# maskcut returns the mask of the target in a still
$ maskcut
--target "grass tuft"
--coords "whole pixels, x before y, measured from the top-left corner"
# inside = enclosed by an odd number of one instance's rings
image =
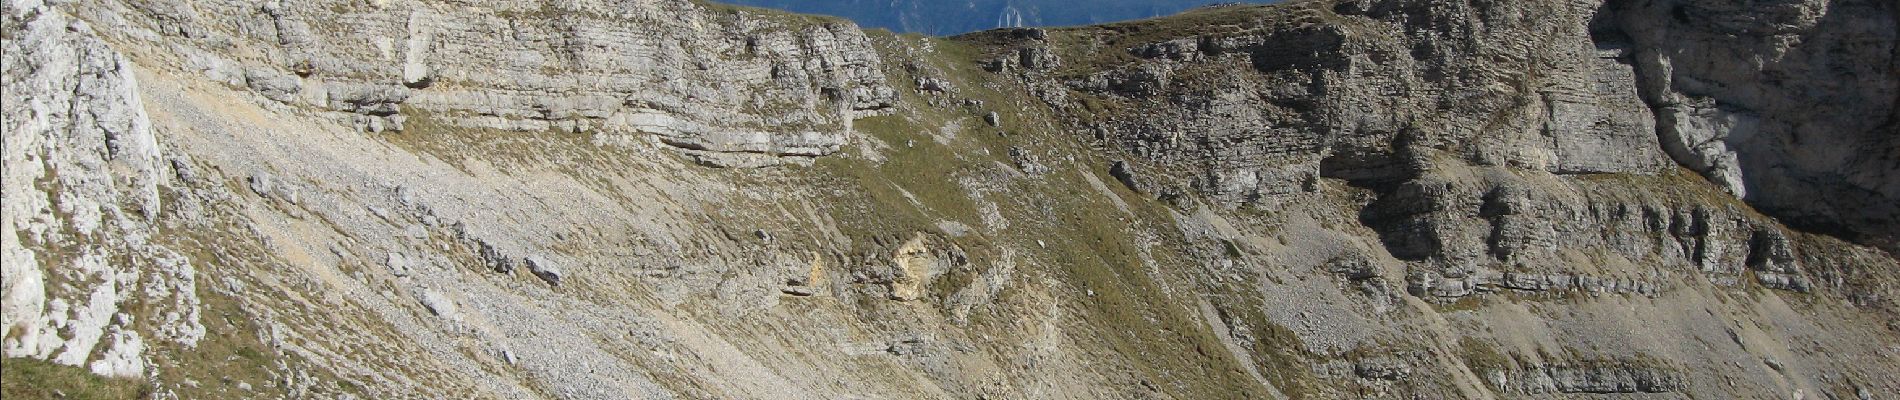
[[[82,368],[57,364],[42,360],[27,358],[6,358],[0,364],[0,397],[11,400],[44,399],[133,399],[149,397],[151,390],[145,383],[133,378],[109,378],[95,375]]]

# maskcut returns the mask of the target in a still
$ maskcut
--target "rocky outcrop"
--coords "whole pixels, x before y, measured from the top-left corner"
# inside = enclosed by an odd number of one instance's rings
[[[1883,1],[1781,1],[1757,5],[1720,1],[1683,0],[1647,2],[1611,1],[1598,14],[1591,33],[1600,42],[1631,47],[1645,102],[1656,111],[1659,138],[1671,157],[1766,211],[1810,228],[1868,236],[1867,240],[1891,247],[1900,213],[1900,186],[1890,176],[1900,165],[1894,145],[1896,94],[1900,89],[1894,45],[1900,38],[1900,8]]]
[[[144,107],[132,62],[94,36],[94,27],[48,6],[24,2],[7,2],[3,85],[11,98],[0,111],[4,118],[4,213],[0,213],[0,265],[4,265],[3,306],[0,350],[8,357],[33,357],[86,368],[99,375],[140,378],[150,372],[145,350],[161,341],[191,347],[204,335],[193,261],[163,245],[154,221],[165,208],[159,186],[173,178]]]
[[[1432,14],[1461,20],[1412,19],[1428,6],[1403,2],[1344,2],[1328,9],[1313,3],[1266,20],[1235,20],[1235,28],[1187,38],[1145,38],[1125,50],[1142,61],[1102,67],[1106,71],[1064,83],[1070,88],[1127,104],[1140,111],[1102,116],[1088,128],[1137,156],[1198,171],[1193,187],[1232,204],[1292,193],[1316,175],[1353,179],[1390,179],[1403,162],[1390,144],[1396,140],[1447,150],[1454,156],[1482,164],[1519,166],[1563,174],[1596,173],[1655,173],[1668,161],[1654,143],[1654,119],[1641,104],[1626,49],[1599,47],[1586,36],[1591,15],[1583,10],[1511,5]],[[1484,37],[1462,37],[1464,25],[1489,25]],[[1520,21],[1499,19],[1512,13],[1538,16]],[[1513,30],[1549,29],[1559,31],[1532,35]],[[1328,18],[1347,18],[1338,23],[1315,24]]]
[[[1896,80],[1892,78],[1893,7],[1858,1],[1795,1],[1761,12],[1723,2],[1613,2],[1603,7],[1488,4],[1439,9],[1422,1],[1343,1],[1289,6],[1296,10],[1263,19],[1223,21],[1231,27],[1182,38],[1133,35],[1109,36],[1139,62],[1109,62],[1100,72],[1062,82],[1066,87],[1141,111],[1097,116],[1085,127],[1133,154],[1195,171],[1194,188],[1233,204],[1284,193],[1312,173],[1348,179],[1399,179],[1404,160],[1392,143],[1434,148],[1471,163],[1539,169],[1557,174],[1658,173],[1674,162],[1694,170],[1738,196],[1798,223],[1862,233],[1884,244],[1895,195],[1884,173],[1896,169],[1889,134]],[[1829,193],[1824,201],[1807,201],[1815,193]],[[1051,96],[1057,106],[1081,105]],[[1834,82],[1867,82],[1850,88]]]
[[[1500,371],[1492,373],[1490,378],[1492,384],[1517,393],[1529,394],[1572,393],[1605,394],[1612,393],[1660,393],[1676,391],[1683,387],[1675,372],[1665,369],[1635,366],[1626,363],[1606,362],[1595,362],[1570,365],[1532,365],[1514,375]]]
[[[1607,262],[1661,266],[1678,271],[1716,272],[1733,281],[1745,260],[1763,285],[1805,292],[1807,278],[1787,261],[1766,268],[1749,254],[1772,243],[1751,238],[1756,230],[1780,232],[1782,227],[1733,205],[1670,188],[1693,184],[1676,179],[1673,163],[1688,167],[1734,195],[1756,204],[1778,203],[1767,194],[1749,195],[1734,142],[1701,136],[1754,137],[1760,116],[1701,107],[1714,87],[1752,87],[1764,70],[1801,69],[1809,74],[1745,94],[1780,107],[1795,107],[1781,100],[1833,96],[1856,103],[1857,116],[1891,114],[1892,76],[1880,77],[1893,42],[1891,11],[1858,2],[1791,2],[1759,17],[1708,4],[1610,4],[1600,8],[1579,5],[1477,4],[1451,7],[1411,1],[1343,1],[1294,4],[1273,15],[1199,15],[1225,25],[1187,37],[1151,35],[1149,23],[1078,29],[1085,43],[1066,46],[1124,48],[1126,57],[1086,58],[1100,72],[1051,79],[1079,96],[1042,95],[1051,106],[1083,116],[1072,121],[1081,129],[1150,165],[1147,178],[1125,177],[1133,166],[1118,162],[1110,171],[1133,186],[1156,193],[1192,191],[1229,207],[1275,208],[1313,188],[1319,177],[1343,179],[1380,193],[1360,215],[1394,256],[1422,262],[1425,280],[1459,283],[1446,294],[1507,285],[1499,277],[1556,274],[1565,282],[1600,279],[1611,286],[1583,285],[1584,290],[1645,293],[1641,279],[1590,276],[1558,271],[1594,269]],[[1758,154],[1804,151],[1856,155],[1829,159],[1880,164],[1889,140],[1868,138],[1880,117],[1818,123],[1853,132],[1806,144],[1815,151],[1758,142]],[[1707,60],[1718,55],[1771,54],[1786,60],[1741,71],[1720,69],[1740,62],[1694,62],[1696,67],[1671,74],[1667,57]],[[1875,62],[1828,70],[1798,39],[1809,35],[1814,49],[1833,48],[1840,54],[1866,54]],[[1670,29],[1737,29],[1754,35],[1725,39],[1698,32],[1690,41],[1664,39]],[[1825,192],[1854,191],[1857,203],[1882,198],[1875,184],[1843,184]],[[1820,81],[1863,76],[1876,82],[1851,89],[1825,89]],[[1816,21],[1834,9],[1855,10],[1835,17],[1851,27],[1816,28]],[[1835,118],[1840,110],[1792,111],[1777,118]],[[1016,50],[1048,47],[1045,39],[1008,39]],[[1587,177],[1606,174],[1646,177],[1603,185]],[[1853,220],[1884,219],[1884,206],[1871,206]],[[1835,173],[1775,167],[1777,176]],[[1732,43],[1758,52],[1718,51],[1715,45]],[[1867,164],[1853,171],[1890,171],[1894,166]],[[1008,32],[971,35],[997,41]],[[1775,136],[1795,129],[1784,120]],[[1724,89],[1722,95],[1742,96],[1742,90]]]
[[[932,278],[943,273],[950,261],[941,259],[929,245],[928,237],[922,234],[917,234],[896,248],[890,257],[891,266],[887,273],[878,273],[876,280],[882,282],[888,291],[888,297],[893,300],[904,301],[916,301],[924,298],[930,294],[930,282]]]
[[[1408,277],[1407,290],[1418,296],[1432,296],[1446,298],[1464,297],[1484,293],[1507,291],[1541,293],[1576,292],[1598,294],[1655,295],[1668,289],[1654,279],[1601,277],[1571,274],[1507,273],[1492,275],[1453,277],[1441,276],[1433,272],[1426,271],[1417,273]]]
[[[192,44],[175,50],[181,64],[288,105],[334,111],[337,117],[369,132],[398,131],[419,122],[448,127],[523,132],[562,132],[590,134],[607,143],[647,143],[670,146],[704,163],[725,166],[764,166],[784,162],[809,163],[810,158],[831,154],[850,142],[850,119],[888,111],[896,99],[866,38],[849,22],[721,12],[693,4],[667,2],[628,7],[585,1],[547,3],[496,1],[465,8],[419,3],[352,5],[333,8],[286,6],[277,2],[254,4],[203,4],[186,9],[108,2],[82,9],[92,19],[215,27],[180,33],[159,26],[109,33],[127,41],[165,41],[165,36],[134,35],[138,31],[181,34]],[[213,43],[255,43],[257,51],[236,53],[217,50]]]

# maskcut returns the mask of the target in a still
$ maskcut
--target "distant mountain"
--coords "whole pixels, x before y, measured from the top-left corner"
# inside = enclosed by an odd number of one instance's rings
[[[867,28],[884,28],[900,32],[914,32],[932,35],[950,35],[1003,27],[1084,25],[1146,18],[1172,14],[1199,6],[1236,2],[1232,0],[1100,0],[1085,2],[1068,0],[770,0],[716,0],[726,3],[786,10],[796,12],[839,16],[848,18]],[[1249,1],[1246,3],[1270,3],[1274,1]]]

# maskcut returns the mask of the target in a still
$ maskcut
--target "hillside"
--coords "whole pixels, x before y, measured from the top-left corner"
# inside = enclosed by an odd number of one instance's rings
[[[880,28],[902,33],[919,33],[936,36],[959,34],[995,28],[1034,26],[1066,26],[1095,24],[1166,16],[1196,7],[1241,2],[1210,0],[1097,0],[1084,3],[1049,0],[971,0],[967,1],[885,0],[729,0],[724,3],[845,17],[867,28]],[[1252,1],[1251,3],[1268,3],[1272,1]]]
[[[0,324],[7,399],[66,393],[184,398],[1201,399],[1216,398],[1889,398],[1900,396],[1900,220],[1899,6],[1885,0],[1671,0],[1553,1],[1303,0],[1274,5],[1204,8],[1158,19],[1066,28],[993,30],[942,38],[863,29],[845,20],[682,0],[272,1],[6,1],[0,22],[4,178],[0,198]]]

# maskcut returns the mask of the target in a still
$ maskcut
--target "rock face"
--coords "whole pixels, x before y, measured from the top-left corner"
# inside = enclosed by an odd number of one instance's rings
[[[432,398],[1125,398],[1501,398],[1611,394],[1705,398],[1876,397],[1900,392],[1900,265],[1889,251],[1896,236],[1896,5],[1870,0],[1475,1],[1323,0],[1199,9],[1168,18],[1062,29],[1006,29],[938,39],[860,30],[850,22],[685,1],[6,1],[4,12],[4,214],[0,216],[4,353],[148,382],[155,397]]]
[[[1893,252],[1900,211],[1900,185],[1888,174],[1900,166],[1893,134],[1900,131],[1900,116],[1895,110],[1900,81],[1893,73],[1900,60],[1893,49],[1900,32],[1894,3],[1877,1],[1789,1],[1751,6],[1719,1],[1628,2],[1611,2],[1599,15],[1592,35],[1605,42],[1632,46],[1646,104],[1656,111],[1664,149],[1681,164],[1695,170],[1751,203],[1792,223],[1835,232],[1861,235]]]
[[[1625,365],[1560,365],[1556,366],[1533,366],[1517,379],[1517,390],[1523,394],[1568,393],[1661,393],[1679,390],[1682,385],[1671,371]],[[1510,381],[1506,374],[1494,374],[1495,384],[1506,387]]]
[[[1763,10],[1724,1],[1610,2],[1600,8],[1533,4],[1477,5],[1447,13],[1424,1],[1342,1],[1327,10],[1189,38],[1159,40],[1128,47],[1129,55],[1157,61],[1132,63],[1066,83],[1072,88],[1126,98],[1152,114],[1117,115],[1097,126],[1130,151],[1173,163],[1200,163],[1209,173],[1194,185],[1240,199],[1302,178],[1284,167],[1259,167],[1256,159],[1310,170],[1316,158],[1328,157],[1320,172],[1351,180],[1392,171],[1395,138],[1412,145],[1439,148],[1477,164],[1531,167],[1559,174],[1659,172],[1675,160],[1737,195],[1795,222],[1868,235],[1876,244],[1891,240],[1897,193],[1885,173],[1898,167],[1893,153],[1896,30],[1891,4],[1868,1],[1785,1]],[[1178,79],[1229,68],[1232,63],[1250,64],[1257,73],[1208,79]],[[1323,14],[1370,19],[1338,24],[1311,24]],[[1403,36],[1379,36],[1381,26],[1401,29]]]
[[[604,140],[657,140],[713,165],[770,165],[830,154],[845,144],[850,119],[889,109],[895,98],[866,39],[849,23],[710,11],[691,5],[663,2],[628,7],[592,2],[491,2],[468,8],[402,3],[352,10],[266,4],[231,3],[175,7],[102,4],[75,11],[100,20],[152,19],[191,29],[241,31],[234,40],[254,41],[270,46],[249,51],[220,51],[215,43],[187,40],[174,56],[187,68],[205,71],[209,78],[246,86],[275,101],[330,110],[368,132],[401,131],[404,125],[422,122],[452,127],[592,134]]]
[[[0,217],[0,265],[4,265],[2,347],[6,356],[49,359],[62,364],[87,366],[95,374],[138,378],[148,372],[143,352],[149,340],[167,340],[189,347],[203,337],[193,266],[180,254],[153,243],[154,223],[163,206],[157,185],[168,178],[162,152],[141,102],[133,65],[95,36],[90,24],[37,5],[8,3],[3,83],[12,97],[3,108],[5,137],[4,215]],[[140,314],[130,314],[131,303],[154,308]]]

